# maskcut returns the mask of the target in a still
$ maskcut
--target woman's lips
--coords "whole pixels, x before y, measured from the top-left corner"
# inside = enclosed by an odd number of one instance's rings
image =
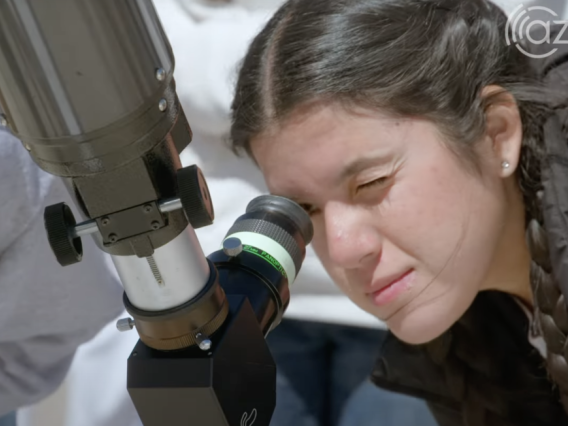
[[[389,284],[370,294],[370,296],[375,306],[380,307],[387,305],[396,299],[399,295],[408,290],[411,286],[415,275],[414,270],[411,269]]]

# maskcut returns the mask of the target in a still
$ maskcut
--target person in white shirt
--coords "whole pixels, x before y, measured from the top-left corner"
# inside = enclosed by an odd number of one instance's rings
[[[19,407],[37,402],[53,392],[66,376],[77,347],[93,338],[106,324],[123,310],[121,298],[122,288],[118,279],[107,272],[111,266],[107,258],[90,239],[84,239],[84,261],[78,264],[63,268],[56,262],[48,242],[43,223],[43,210],[48,205],[63,202],[70,204],[71,200],[62,180],[40,170],[20,142],[5,128],[0,126],[0,234],[0,426],[14,425],[14,414],[10,412]]]

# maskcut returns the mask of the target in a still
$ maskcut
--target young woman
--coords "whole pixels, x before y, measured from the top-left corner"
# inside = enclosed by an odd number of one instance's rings
[[[371,384],[368,378],[386,330],[381,321],[356,307],[333,283],[310,247],[300,273],[292,289],[292,299],[284,320],[268,337],[268,344],[277,364],[277,402],[270,426],[318,426],[325,425],[348,426],[431,426],[434,422],[423,401],[382,390]],[[205,254],[215,252],[226,233],[251,199],[266,192],[260,172],[246,159],[236,159],[224,140],[230,126],[230,110],[234,72],[252,39],[284,0],[153,0],[176,60],[176,90],[193,130],[194,140],[181,155],[182,165],[198,164],[206,177],[215,208],[215,225],[196,230]],[[126,361],[138,339],[138,333],[117,333],[114,320],[78,351],[64,385],[55,397],[31,409],[21,410],[18,426],[142,426],[126,388]]]
[[[568,123],[567,96],[560,93],[568,67],[558,70],[567,53],[536,62],[511,43],[506,43],[507,16],[490,0],[292,0],[283,5],[252,44],[240,70],[233,107],[232,141],[236,150],[246,150],[258,164],[272,193],[296,200],[310,213],[316,230],[313,245],[332,278],[355,303],[387,323],[393,335],[385,343],[372,377],[378,386],[424,398],[441,425],[568,425],[568,364],[565,357],[568,316],[560,285],[567,283],[565,229],[568,193],[561,188],[563,167],[568,164],[559,117]],[[541,69],[558,82],[553,94]],[[545,152],[555,141],[553,161],[544,162]]]

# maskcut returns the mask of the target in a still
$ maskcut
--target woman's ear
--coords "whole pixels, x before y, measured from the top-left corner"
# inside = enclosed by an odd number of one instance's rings
[[[485,111],[486,119],[486,131],[485,136],[490,140],[492,148],[492,154],[491,165],[503,178],[508,177],[514,174],[518,166],[519,162],[523,136],[522,127],[522,122],[517,104],[512,94],[501,87],[495,85],[485,86],[482,92],[482,96],[488,106]]]

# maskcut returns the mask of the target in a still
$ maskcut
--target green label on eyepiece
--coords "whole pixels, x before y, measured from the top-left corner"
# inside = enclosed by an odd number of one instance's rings
[[[262,258],[272,265],[276,269],[286,278],[288,279],[287,273],[281,263],[277,260],[269,253],[263,250],[253,246],[247,245],[243,245],[243,251],[253,254]]]
[[[269,263],[281,273],[288,281],[290,285],[295,281],[297,272],[294,261],[288,251],[276,241],[269,237],[255,232],[241,231],[227,236],[226,238],[238,238],[243,246],[243,250],[254,255],[262,258]]]

